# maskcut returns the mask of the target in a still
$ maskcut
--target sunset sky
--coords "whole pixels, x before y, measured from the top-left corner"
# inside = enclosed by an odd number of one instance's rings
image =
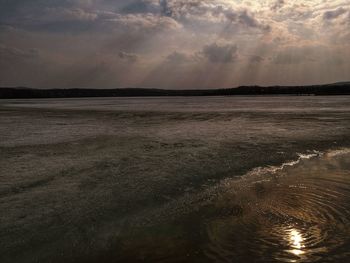
[[[234,0],[78,0],[0,0],[0,86],[27,86],[41,88],[102,88],[135,87],[172,88],[178,89],[224,88],[242,85],[287,85],[327,83],[350,80],[350,0],[266,0],[256,1]]]

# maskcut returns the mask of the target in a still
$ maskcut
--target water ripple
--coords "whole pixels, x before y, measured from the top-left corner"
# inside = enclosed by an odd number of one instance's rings
[[[205,254],[209,259],[219,262],[269,262],[273,261],[290,262],[331,262],[349,259],[350,243],[350,174],[349,151],[344,149],[306,158],[303,156],[291,167],[282,166],[281,169],[260,169],[260,175],[256,170],[250,174],[243,186],[236,182],[227,185],[232,190],[225,192],[226,197],[217,200],[230,200],[230,194],[234,204],[240,203],[243,212],[239,217],[235,215],[212,218],[206,221],[206,229],[209,242],[205,247]],[[228,206],[227,202],[216,201],[215,206]]]

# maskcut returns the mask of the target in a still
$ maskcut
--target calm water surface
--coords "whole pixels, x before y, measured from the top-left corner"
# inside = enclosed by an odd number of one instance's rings
[[[121,98],[19,100],[0,100],[0,262],[232,262],[348,262],[350,258],[350,97],[289,97]]]

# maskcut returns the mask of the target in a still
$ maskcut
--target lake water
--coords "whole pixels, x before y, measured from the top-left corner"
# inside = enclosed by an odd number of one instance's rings
[[[227,97],[109,98],[20,100],[0,100],[0,262],[68,262],[319,262],[346,262],[350,260],[350,97]]]

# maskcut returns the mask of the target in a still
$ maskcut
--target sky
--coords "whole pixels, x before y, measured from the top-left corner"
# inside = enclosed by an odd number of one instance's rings
[[[65,0],[0,0],[0,86],[23,86],[39,88],[111,88],[134,87],[183,89],[226,88],[242,85],[302,85],[337,82],[350,80],[350,0],[262,0],[258,1],[246,0]]]

